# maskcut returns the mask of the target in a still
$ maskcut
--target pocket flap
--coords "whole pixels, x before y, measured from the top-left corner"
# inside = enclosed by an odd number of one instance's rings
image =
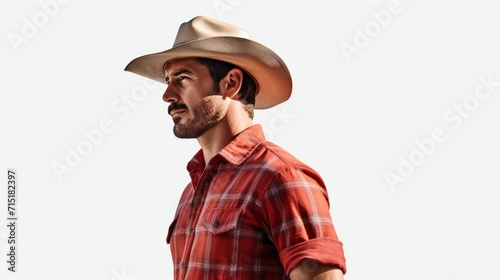
[[[200,226],[204,227],[211,233],[216,235],[233,230],[237,227],[241,216],[242,210],[240,209],[211,209],[206,211],[201,222],[200,221]]]

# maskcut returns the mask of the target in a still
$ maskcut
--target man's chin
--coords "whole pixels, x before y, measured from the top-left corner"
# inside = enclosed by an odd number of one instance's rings
[[[176,123],[173,128],[173,132],[176,137],[182,139],[190,139],[197,138],[198,136],[193,134],[195,133],[193,132],[188,129],[183,125]]]

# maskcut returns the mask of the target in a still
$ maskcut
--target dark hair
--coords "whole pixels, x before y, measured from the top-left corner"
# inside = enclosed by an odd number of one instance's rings
[[[226,76],[229,71],[234,68],[237,68],[241,70],[243,74],[242,84],[240,89],[237,95],[238,100],[242,102],[245,110],[246,110],[252,119],[254,115],[255,98],[257,87],[255,82],[251,76],[244,70],[242,68],[230,63],[218,60],[208,58],[198,57],[197,59],[199,62],[207,67],[214,82],[214,89],[217,93],[220,90],[219,83],[224,76]]]

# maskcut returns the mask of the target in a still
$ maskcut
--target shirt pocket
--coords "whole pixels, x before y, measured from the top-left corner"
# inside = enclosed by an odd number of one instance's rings
[[[167,244],[170,244],[171,239],[172,235],[177,223],[179,216],[177,215],[169,226],[166,240]]]
[[[210,209],[205,212],[202,219],[201,218],[200,226],[204,228],[209,232],[214,235],[218,235],[226,233],[236,229],[240,221],[242,209]]]

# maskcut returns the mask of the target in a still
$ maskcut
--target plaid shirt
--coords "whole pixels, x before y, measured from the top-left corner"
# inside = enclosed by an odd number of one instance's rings
[[[338,239],[330,214],[327,190],[319,174],[273,143],[266,141],[260,125],[254,125],[239,134],[205,166],[201,149],[187,165],[191,180],[182,195],[173,221],[168,230],[167,241],[170,245],[174,266],[175,279],[286,279],[286,275],[305,258],[313,259],[321,263],[337,266],[345,273],[346,269],[342,244]]]

